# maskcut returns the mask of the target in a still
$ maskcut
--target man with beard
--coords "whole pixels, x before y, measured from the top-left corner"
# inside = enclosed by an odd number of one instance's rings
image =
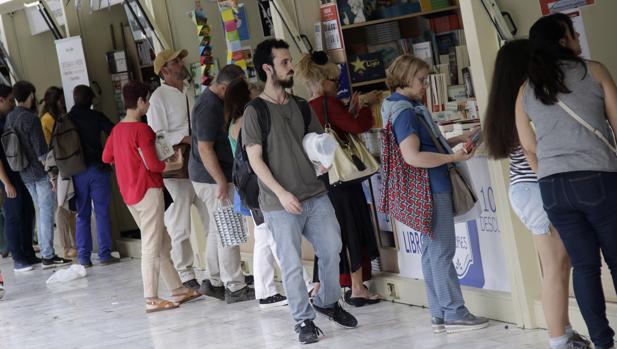
[[[258,177],[260,190],[259,203],[266,222],[272,233],[277,245],[277,252],[282,272],[283,284],[287,294],[291,314],[296,323],[295,329],[299,334],[299,341],[304,344],[317,342],[321,331],[313,322],[316,310],[343,327],[352,328],[357,327],[357,320],[337,303],[341,295],[339,280],[339,255],[341,248],[340,228],[332,205],[327,195],[325,186],[316,176],[313,165],[304,151],[302,141],[305,134],[310,132],[323,133],[323,129],[313,111],[309,125],[305,126],[299,103],[307,103],[287,93],[284,89],[293,87],[293,66],[288,44],[281,40],[271,39],[258,44],[254,54],[254,64],[260,79],[266,83],[264,91],[259,97],[266,104],[270,119],[266,138],[262,139],[261,119],[269,117],[261,114],[251,101],[244,112],[244,125],[242,129],[242,138],[251,166]],[[311,308],[302,275],[301,246],[302,235],[310,242],[319,258],[319,267],[321,286]]]
[[[194,98],[187,95],[187,91],[184,81],[187,77],[187,71],[184,65],[184,59],[188,54],[186,49],[176,51],[170,50],[164,50],[156,56],[154,64],[154,71],[163,80],[163,84],[153,92],[149,100],[150,104],[147,120],[149,125],[155,133],[164,132],[167,140],[172,145],[191,145],[190,120],[194,102]],[[186,178],[164,178],[164,184],[174,202],[165,211],[165,224],[171,238],[172,246],[171,256],[175,267],[179,274],[184,286],[196,290],[200,289],[193,267],[194,255],[190,240],[191,232],[191,205],[195,205],[202,219],[205,228],[208,222],[203,220],[208,214],[205,204],[196,195],[188,175]],[[189,154],[185,153],[185,162]]]

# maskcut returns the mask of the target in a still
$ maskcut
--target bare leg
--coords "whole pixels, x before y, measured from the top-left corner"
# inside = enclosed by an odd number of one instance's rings
[[[570,324],[568,314],[570,266],[570,261],[559,234],[554,227],[551,226],[551,235],[538,235],[534,236],[534,241],[540,257],[543,273],[542,302],[550,338],[555,338],[565,335],[565,327]]]

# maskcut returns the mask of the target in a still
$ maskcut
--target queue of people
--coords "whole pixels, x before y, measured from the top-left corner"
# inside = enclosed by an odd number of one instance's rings
[[[370,107],[378,103],[377,94],[353,95],[348,106],[336,98],[340,70],[323,51],[305,54],[298,64],[298,75],[312,93],[308,101],[287,92],[294,86],[295,71],[287,42],[271,38],[256,46],[253,62],[264,89],[249,84],[242,68],[227,64],[196,102],[188,94],[184,83],[186,50],[159,52],[153,65],[163,84],[151,94],[143,83],[132,81],[122,88],[127,115],[115,126],[106,116],[91,109],[94,93],[85,85],[72,90],[75,106],[67,113],[61,88],[48,89],[41,117],[36,114],[36,90],[24,80],[11,87],[0,85],[0,122],[3,129],[0,174],[6,196],[3,207],[7,240],[16,272],[26,272],[41,262],[44,268],[66,265],[74,258],[85,267],[92,267],[90,217],[95,209],[100,264],[107,265],[120,261],[111,256],[110,208],[110,164],[114,167],[122,197],[141,232],[142,252],[141,267],[146,312],[165,311],[202,296],[214,297],[229,304],[257,299],[261,308],[287,305],[300,343],[315,343],[324,332],[313,322],[318,313],[346,328],[356,328],[359,322],[341,303],[341,287],[349,287],[343,299],[355,308],[380,302],[382,296],[370,292],[363,282],[370,280],[370,262],[379,256],[369,208],[360,182],[330,184],[327,167],[311,162],[302,144],[305,135],[331,129],[343,140],[347,135],[364,133],[374,125]],[[535,22],[528,39],[506,43],[498,53],[483,132],[490,157],[510,160],[510,200],[512,208],[534,236],[544,275],[542,299],[552,349],[591,348],[591,342],[574,331],[568,317],[569,274],[573,266],[575,295],[595,348],[614,348],[614,333],[608,323],[600,275],[602,256],[613,273],[617,268],[617,241],[611,236],[617,226],[614,212],[617,207],[617,153],[611,131],[617,127],[617,86],[602,63],[581,60],[579,39],[568,16],[554,13]],[[477,330],[489,326],[489,319],[474,315],[466,306],[453,262],[455,251],[455,190],[449,172],[474,155],[474,149],[452,149],[469,140],[477,129],[446,139],[423,103],[430,66],[414,55],[401,55],[386,70],[386,84],[391,93],[380,105],[384,124],[382,166],[384,180],[379,208],[422,234],[422,266],[432,328],[435,333]],[[233,201],[255,223],[254,284],[241,271],[239,246],[223,247],[213,215],[221,205]],[[71,177],[45,164],[56,124],[62,117],[72,121],[79,135],[85,168]],[[232,183],[233,155],[244,150],[259,185],[259,209],[243,207]],[[190,207],[196,206],[204,227],[207,244],[205,259],[208,278],[198,281],[194,268]],[[316,252],[312,281],[302,266],[301,238],[306,238]],[[157,155],[156,141],[163,136],[174,149],[174,155],[162,161]],[[39,210],[37,234],[42,258],[37,257],[32,247],[34,204]],[[65,255],[58,257],[53,247],[54,221]],[[171,301],[158,296],[159,275],[171,293]],[[275,263],[281,270],[284,295],[274,285]],[[8,134],[22,146],[16,152]],[[76,228],[71,228],[72,211],[76,212]],[[74,190],[58,190],[68,181]],[[101,134],[110,135],[105,143],[100,142]]]

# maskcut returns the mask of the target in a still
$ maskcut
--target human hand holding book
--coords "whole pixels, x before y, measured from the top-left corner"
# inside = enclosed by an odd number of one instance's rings
[[[177,149],[172,157],[165,161],[165,168],[164,172],[167,171],[171,171],[176,170],[181,168],[183,164],[183,155],[181,149]]]

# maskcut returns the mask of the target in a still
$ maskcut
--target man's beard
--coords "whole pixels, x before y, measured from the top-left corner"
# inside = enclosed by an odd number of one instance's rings
[[[292,88],[294,84],[293,77],[290,77],[289,80],[285,80],[277,79],[274,81],[274,85],[276,86],[280,86],[285,89],[290,88]]]
[[[290,88],[292,88],[294,84],[293,77],[294,72],[292,69],[289,73],[288,71],[289,80],[283,80],[279,78],[277,73],[275,69],[274,72],[275,78],[273,82],[275,86],[279,86],[285,89]]]

